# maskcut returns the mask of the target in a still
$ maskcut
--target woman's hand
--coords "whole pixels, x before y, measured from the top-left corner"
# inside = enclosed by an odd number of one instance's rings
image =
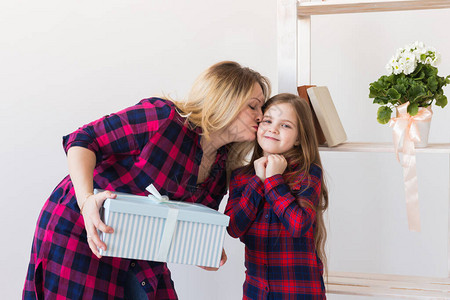
[[[266,170],[266,178],[268,178],[277,174],[283,174],[287,166],[287,162],[284,156],[282,155],[274,154],[270,154],[272,155],[269,155],[267,159],[268,159]]]
[[[216,271],[222,266],[226,263],[227,259],[227,256],[224,249],[222,251],[221,261],[220,262],[219,268],[208,267],[200,266],[199,267],[205,270],[210,271]]]
[[[267,157],[262,157],[254,161],[254,167],[256,176],[257,176],[263,181],[265,180],[266,176],[266,169],[268,160]]]
[[[92,194],[87,196],[80,208],[80,211],[84,219],[85,227],[87,234],[87,241],[90,248],[93,253],[100,259],[101,257],[98,248],[100,248],[105,251],[107,247],[105,243],[100,240],[97,229],[105,233],[113,233],[114,231],[112,227],[108,226],[100,219],[100,215],[99,211],[102,206],[104,201],[108,198],[116,198],[116,195],[109,191],[105,191],[94,195]]]

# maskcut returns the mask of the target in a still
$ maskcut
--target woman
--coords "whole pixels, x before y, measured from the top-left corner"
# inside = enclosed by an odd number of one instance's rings
[[[97,230],[113,234],[113,229],[100,221],[99,210],[106,198],[115,198],[114,191],[143,195],[147,194],[145,188],[152,183],[164,195],[175,200],[201,203],[217,210],[226,190],[227,172],[241,164],[249,152],[262,116],[261,108],[270,93],[270,85],[267,79],[249,68],[245,68],[234,62],[221,62],[212,66],[198,77],[185,103],[156,98],[144,99],[136,105],[93,122],[64,137],[63,142],[69,164],[69,175],[55,189],[43,207],[37,223],[28,272],[23,294],[24,299],[48,298],[91,299],[178,299],[166,263],[109,257],[101,257],[97,249],[107,247],[99,238]],[[93,188],[110,190],[94,195]]]

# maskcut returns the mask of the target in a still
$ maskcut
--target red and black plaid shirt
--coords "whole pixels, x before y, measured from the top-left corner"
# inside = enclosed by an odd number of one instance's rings
[[[185,119],[178,114],[172,102],[156,98],[143,99],[136,105],[93,122],[64,137],[63,142],[65,151],[74,146],[85,147],[95,152],[97,161],[94,173],[94,188],[144,195],[148,194],[145,189],[151,183],[163,194],[174,200],[201,203],[215,209],[219,207],[220,202],[226,192],[226,175],[225,168],[227,153],[226,146],[220,148],[208,178],[201,184],[197,186],[197,177],[202,156],[202,150],[200,144],[200,129],[191,130],[185,123]],[[83,219],[76,201],[74,188],[68,175],[55,189],[44,205],[39,217],[32,247],[32,252],[23,294],[23,299],[123,299],[127,272],[131,267],[150,298],[176,299],[176,294],[165,262],[135,261],[121,258],[103,257],[99,260],[88,247]]]
[[[325,289],[323,279],[323,266],[316,254],[313,232],[315,224],[315,211],[308,207],[300,207],[297,201],[301,200],[309,202],[313,207],[317,206],[319,198],[322,178],[322,171],[317,165],[311,165],[310,174],[300,181],[301,174],[297,185],[290,189],[282,175],[276,175],[268,178],[263,182],[254,174],[243,174],[239,169],[233,172],[230,185],[230,194],[225,213],[230,216],[230,223],[227,229],[229,234],[233,237],[238,238],[245,244],[245,255],[246,279],[243,288],[244,299],[325,299]]]

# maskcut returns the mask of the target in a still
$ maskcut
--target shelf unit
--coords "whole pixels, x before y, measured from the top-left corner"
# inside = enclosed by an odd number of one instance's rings
[[[351,142],[347,142],[334,147],[329,147],[323,146],[319,147],[319,151],[346,152],[390,152],[394,153],[395,151],[392,143],[385,143]],[[430,144],[424,148],[416,148],[416,153],[444,153],[450,154],[450,143],[444,143],[440,144]],[[401,149],[399,149],[400,154],[401,153]]]
[[[449,288],[449,282],[448,278],[438,278],[411,276],[406,276],[382,274],[354,273],[344,272],[330,272],[328,279],[327,289],[327,293],[350,295],[373,296],[382,296],[416,298],[450,299]]]
[[[296,94],[298,85],[306,85],[311,84],[311,16],[333,14],[379,12],[450,8],[450,0],[370,0],[314,1],[278,0],[277,14],[278,30],[277,34],[278,82],[279,91],[288,92]],[[449,201],[448,228],[448,278],[437,278],[380,274],[337,272],[330,271],[327,286],[327,293],[336,294],[417,298],[450,299],[450,198]],[[392,143],[344,143],[334,148],[320,147],[320,151],[353,152],[395,152]],[[431,144],[427,147],[415,149],[417,153],[441,153],[448,154],[450,159],[450,143]]]

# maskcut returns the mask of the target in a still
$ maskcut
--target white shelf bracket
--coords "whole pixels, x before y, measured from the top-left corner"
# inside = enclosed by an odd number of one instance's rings
[[[298,85],[311,85],[311,59],[312,61],[311,52],[311,16],[299,16],[298,19],[298,56]]]
[[[278,82],[278,93],[282,93],[287,92],[297,94],[297,16],[297,0],[278,0],[277,5],[277,46]]]
[[[448,277],[450,280],[450,153],[448,158],[449,164],[449,169],[448,167],[449,173],[449,186],[448,184],[449,189],[448,196],[449,194],[448,213],[448,221],[447,219],[448,225],[448,233],[447,231],[448,239],[448,250],[447,248],[448,256]]]

